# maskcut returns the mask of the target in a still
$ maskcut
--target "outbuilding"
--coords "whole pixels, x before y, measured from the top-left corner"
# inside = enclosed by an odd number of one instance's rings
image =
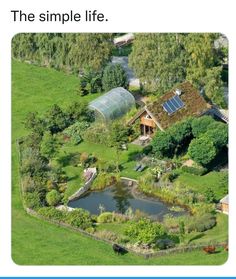
[[[220,208],[223,213],[228,214],[229,212],[229,199],[227,194],[225,197],[220,200]]]

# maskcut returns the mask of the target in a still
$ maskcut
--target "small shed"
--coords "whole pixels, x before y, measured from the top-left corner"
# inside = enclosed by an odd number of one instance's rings
[[[96,120],[101,120],[107,122],[111,120],[113,120],[122,116],[126,114],[131,108],[135,106],[135,99],[131,93],[122,87],[118,87],[113,89],[99,97],[89,103],[89,108],[95,112],[95,116]]]
[[[228,214],[229,210],[229,202],[228,195],[225,196],[225,197],[220,200],[220,206],[221,210],[223,213]]]

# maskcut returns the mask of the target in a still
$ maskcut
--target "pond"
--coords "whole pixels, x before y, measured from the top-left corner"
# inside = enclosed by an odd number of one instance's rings
[[[130,206],[134,212],[137,209],[147,214],[151,218],[157,220],[162,220],[164,215],[168,214],[172,214],[174,216],[179,216],[187,213],[186,210],[176,211],[172,211],[172,206],[165,203],[157,199],[151,199],[147,197],[144,198],[138,197],[132,193],[132,187],[127,186],[123,183],[119,183],[115,185],[110,187],[109,187],[104,190],[100,191],[95,191],[89,192],[84,196],[73,201],[69,202],[68,206],[74,208],[82,208],[88,210],[92,214],[100,214],[100,210],[101,204],[104,208],[104,211],[116,212],[124,214]]]

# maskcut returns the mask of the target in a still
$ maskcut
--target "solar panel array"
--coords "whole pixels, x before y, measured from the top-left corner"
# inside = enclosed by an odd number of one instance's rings
[[[175,96],[165,102],[163,105],[164,110],[170,115],[174,113],[178,110],[182,108],[184,105],[184,104],[178,95],[175,95]]]

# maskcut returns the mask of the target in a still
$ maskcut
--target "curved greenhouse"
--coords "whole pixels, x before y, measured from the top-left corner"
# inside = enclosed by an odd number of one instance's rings
[[[135,107],[135,100],[132,94],[125,89],[121,87],[118,87],[111,90],[105,94],[90,102],[88,107],[94,111],[95,111],[95,115],[96,119],[102,119],[106,121],[112,120],[120,117],[127,113],[134,105]]]

